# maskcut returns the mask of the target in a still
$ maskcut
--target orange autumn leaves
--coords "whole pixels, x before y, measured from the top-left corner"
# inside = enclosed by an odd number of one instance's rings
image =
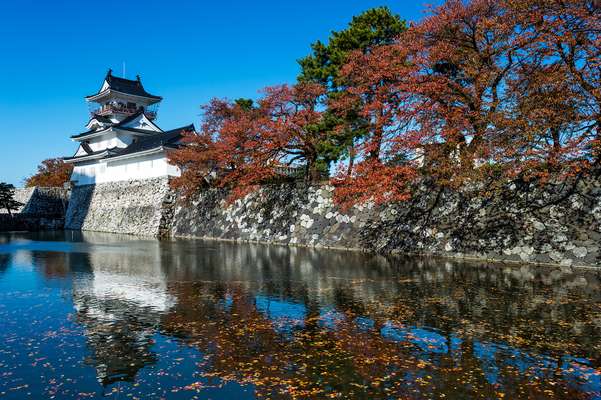
[[[62,159],[48,159],[43,161],[38,167],[36,174],[33,175],[27,178],[25,182],[27,187],[33,187],[37,186],[42,187],[62,187],[67,182],[69,182],[71,174],[73,170],[73,165],[64,163]]]
[[[488,188],[501,187],[511,180],[539,180],[562,179],[589,171],[599,164],[599,131],[601,124],[601,71],[600,54],[601,10],[596,2],[577,0],[474,0],[467,2],[453,0],[431,9],[431,14],[401,34],[396,41],[349,54],[340,74],[341,85],[335,92],[316,83],[303,83],[266,89],[255,105],[215,100],[205,108],[205,122],[201,135],[188,138],[190,145],[174,152],[170,159],[184,171],[174,185],[190,195],[206,182],[209,170],[215,175],[211,184],[233,188],[235,196],[241,196],[261,184],[282,178],[281,166],[296,166],[309,183],[322,180],[324,170],[334,172],[330,181],[336,188],[336,201],[345,206],[371,201],[377,204],[409,200],[415,187],[425,179],[440,186],[459,187],[466,184],[480,184]],[[352,140],[345,140],[350,131]]]
[[[170,161],[182,168],[182,176],[174,180],[174,186],[183,189],[185,194],[192,194],[200,185],[212,183],[222,187],[231,187],[235,197],[243,196],[256,186],[282,176],[281,171],[288,167],[295,167],[310,179],[318,179],[320,174],[318,166],[319,145],[327,139],[325,130],[320,127],[325,123],[324,112],[325,91],[319,84],[306,83],[293,86],[284,85],[266,88],[263,97],[255,105],[252,101],[240,100],[233,102],[215,99],[204,107],[204,121],[201,133],[197,135],[189,134],[185,140],[186,146],[170,154]]]

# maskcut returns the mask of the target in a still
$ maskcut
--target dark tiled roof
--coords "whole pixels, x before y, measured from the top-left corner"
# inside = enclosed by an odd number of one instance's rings
[[[101,151],[96,151],[88,152],[88,150],[84,148],[87,154],[77,156],[75,155],[71,157],[65,157],[64,160],[74,160],[87,157],[92,156],[98,155],[107,152],[110,154],[115,152],[118,151],[118,148],[114,147],[113,148],[100,150]]]
[[[88,123],[93,120],[96,120],[102,123],[111,124],[113,123],[110,118],[104,116],[96,115],[95,114],[88,122]]]
[[[123,130],[132,132],[145,134],[152,135],[161,134],[162,132],[163,131],[158,131],[150,130],[135,128],[123,127],[119,127],[120,130]]]
[[[139,75],[136,80],[131,80],[123,78],[116,77],[112,75],[112,70],[109,69],[105,79],[112,90],[127,94],[143,97],[151,98],[161,100],[162,97],[153,95],[147,92],[144,88],[142,84]],[[87,97],[92,97],[96,95],[87,96]]]
[[[107,157],[108,159],[137,153],[155,149],[161,147],[167,147],[174,148],[178,147],[178,143],[182,138],[183,132],[196,132],[193,124],[192,124],[165,132],[156,132],[148,137],[144,137],[140,140],[133,143],[125,148],[120,148],[116,147],[104,150],[93,152],[87,143],[83,142],[82,145],[87,154],[78,156],[66,157],[65,160],[76,160],[80,158],[92,156],[104,153],[106,150],[109,153]],[[128,130],[133,130],[130,128],[124,128]]]
[[[141,109],[136,112],[136,113],[131,115],[124,119],[119,123],[115,124],[109,121],[110,125],[99,130],[91,130],[71,136],[71,139],[76,139],[84,137],[91,134],[105,130],[112,127],[117,128],[143,133],[152,133],[155,131],[146,131],[134,128],[123,128],[123,124],[124,125],[134,120],[145,112]]]
[[[85,152],[89,154],[93,153],[93,151],[87,142],[83,142],[82,141],[81,146]]]
[[[181,139],[184,132],[195,132],[195,128],[193,124],[154,135],[140,140],[108,157],[118,157],[154,149],[160,147],[177,147],[177,142]]]
[[[91,130],[81,133],[71,136],[71,139],[76,139],[84,137],[91,134],[105,130],[109,128],[110,127],[105,127],[107,128],[102,128],[99,130]]]

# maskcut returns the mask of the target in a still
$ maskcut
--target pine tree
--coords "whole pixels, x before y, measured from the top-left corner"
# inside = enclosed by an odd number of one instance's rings
[[[23,204],[19,202],[14,199],[15,192],[15,188],[12,184],[8,184],[0,181],[0,209],[6,209],[10,216],[12,212],[18,210]]]
[[[298,60],[301,70],[298,80],[302,82],[308,82],[319,83],[327,88],[329,98],[334,101],[342,94],[349,83],[341,71],[352,53],[358,51],[368,55],[375,47],[391,44],[407,29],[406,22],[386,7],[377,7],[366,11],[354,17],[346,29],[332,32],[327,43],[317,41],[311,45],[312,53],[306,57]],[[357,104],[355,108],[347,108],[343,114],[329,110],[322,128],[328,130],[327,139],[320,144],[320,159],[326,169],[331,162],[339,159],[346,153],[350,160],[349,171],[352,167],[354,156],[352,149],[355,141],[369,134],[369,124],[359,113],[362,104]],[[336,129],[344,125],[346,129]]]

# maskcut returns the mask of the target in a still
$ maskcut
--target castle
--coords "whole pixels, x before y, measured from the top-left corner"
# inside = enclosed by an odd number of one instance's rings
[[[148,93],[144,88],[139,76],[134,80],[116,77],[109,70],[99,91],[85,98],[91,106],[91,118],[86,125],[87,131],[70,137],[80,145],[73,156],[64,158],[64,162],[73,164],[74,168],[71,178],[72,185],[77,186],[122,181],[127,181],[176,176],[180,175],[179,168],[169,164],[167,158],[167,150],[176,148],[181,141],[185,132],[195,132],[194,125],[189,125],[164,132],[155,122],[158,106],[163,98]]]

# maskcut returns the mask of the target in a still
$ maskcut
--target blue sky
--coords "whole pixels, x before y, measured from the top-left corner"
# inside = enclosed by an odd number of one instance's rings
[[[325,40],[331,30],[343,29],[353,16],[368,8],[385,5],[407,20],[420,20],[425,8],[422,2],[373,0],[237,1],[230,0],[214,1],[102,0],[98,1],[76,0],[18,0],[0,2],[0,133],[2,140],[0,155],[0,180],[20,186],[24,178],[33,173],[38,163],[45,158],[72,155],[77,146],[68,137],[82,131],[88,119],[88,109],[83,97],[97,91],[108,67],[121,77],[123,61],[128,79],[140,74],[147,91],[164,97],[157,122],[165,130],[192,123],[199,125],[200,105],[215,97],[255,97],[261,88],[278,83],[293,82],[298,73],[296,60],[308,54],[310,43],[318,39]]]

